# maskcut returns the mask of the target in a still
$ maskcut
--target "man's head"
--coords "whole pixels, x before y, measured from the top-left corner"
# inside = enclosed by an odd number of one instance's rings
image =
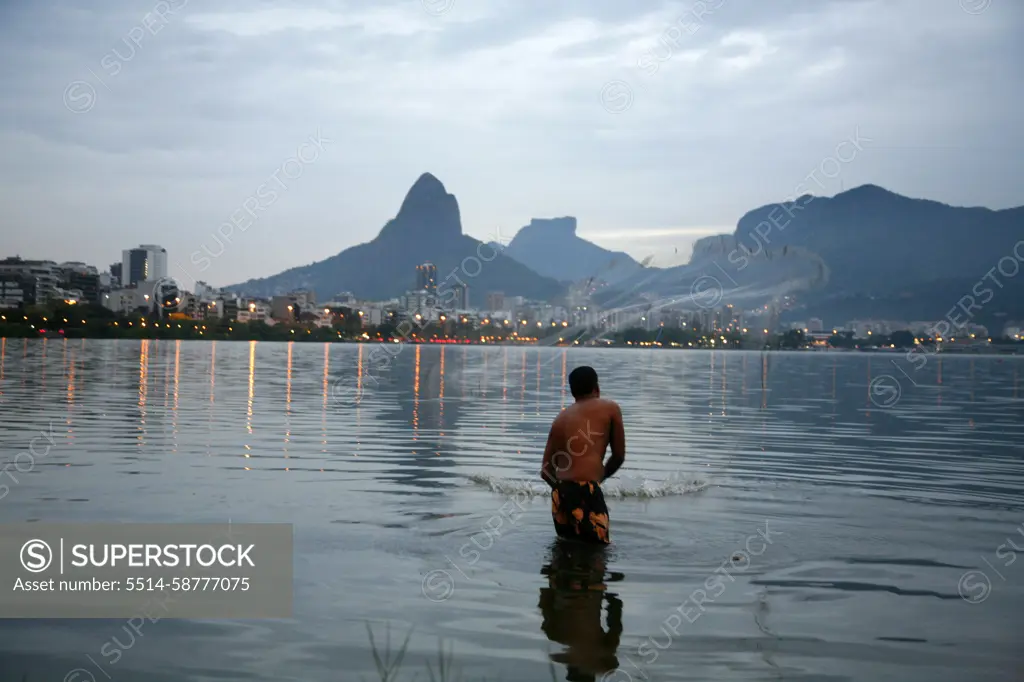
[[[568,379],[571,392],[574,398],[579,399],[590,397],[599,397],[600,391],[598,384],[598,377],[596,372],[592,367],[586,366],[581,366],[574,369],[569,375]]]

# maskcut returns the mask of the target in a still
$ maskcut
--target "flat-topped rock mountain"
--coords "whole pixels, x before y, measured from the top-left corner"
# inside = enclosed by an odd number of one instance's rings
[[[608,250],[577,236],[577,218],[567,216],[547,219],[532,219],[530,224],[520,229],[505,250],[506,254],[541,274],[558,280],[571,282],[593,278],[610,282],[616,282],[631,276],[641,269],[639,264],[627,253]]]

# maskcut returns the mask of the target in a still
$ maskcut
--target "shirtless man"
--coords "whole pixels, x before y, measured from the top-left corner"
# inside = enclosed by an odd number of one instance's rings
[[[591,367],[581,366],[569,373],[569,384],[575,403],[561,412],[552,424],[543,456],[541,476],[552,489],[552,514],[557,534],[561,537],[605,544],[610,542],[608,513],[600,485],[622,466],[625,455],[625,439],[621,410],[615,402],[600,398],[597,373]],[[612,456],[604,463],[604,453],[610,444]]]

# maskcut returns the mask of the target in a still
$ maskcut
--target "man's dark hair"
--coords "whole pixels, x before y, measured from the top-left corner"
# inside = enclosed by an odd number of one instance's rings
[[[568,379],[571,392],[574,398],[579,398],[590,394],[598,388],[598,376],[596,372],[592,367],[586,366],[581,366],[576,368],[569,374]]]

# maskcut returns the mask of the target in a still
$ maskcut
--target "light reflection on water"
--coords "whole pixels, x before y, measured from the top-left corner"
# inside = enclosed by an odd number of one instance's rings
[[[552,663],[560,679],[596,679],[614,659],[617,679],[1005,679],[1023,663],[1017,651],[1024,573],[996,549],[1024,531],[1024,411],[1018,358],[936,356],[907,380],[884,355],[405,346],[389,349],[390,367],[369,372],[372,346],[218,342],[3,340],[0,346],[0,446],[8,462],[39,432],[52,428],[56,445],[0,499],[0,521],[288,522],[296,525],[296,617],[290,621],[212,622],[160,621],[113,665],[97,652],[124,624],[116,621],[3,621],[0,662],[13,679],[59,679],[92,656],[116,679],[348,679],[374,670],[365,623],[380,633],[389,621],[399,642],[412,626],[406,679],[436,660],[439,636],[472,678],[549,679]],[[621,402],[627,425],[627,462],[610,495],[613,547],[582,565],[553,544],[549,509],[536,476],[549,422],[567,402],[566,373],[580,363],[597,367],[605,395]],[[972,568],[986,571],[992,590],[981,603],[968,603],[957,594],[959,577]],[[902,393],[888,409],[873,403],[872,382],[884,374],[898,377]],[[747,538],[766,527],[775,535],[763,553],[733,565]],[[713,594],[722,592],[693,612],[694,590]]]

